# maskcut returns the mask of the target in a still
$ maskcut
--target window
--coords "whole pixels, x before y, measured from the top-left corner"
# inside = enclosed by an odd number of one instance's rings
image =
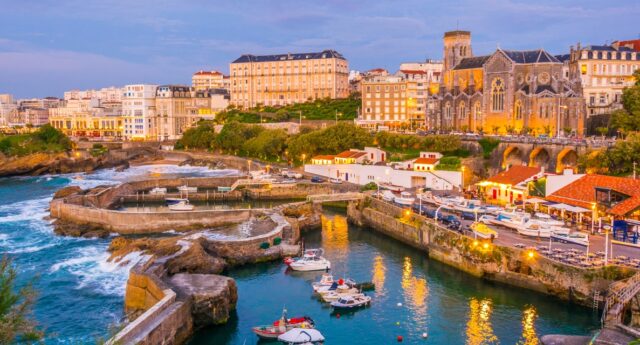
[[[464,101],[463,103],[462,101],[459,105],[458,115],[460,119],[462,119],[466,118],[466,109]]]
[[[522,119],[522,105],[520,100],[517,100],[514,109],[514,113],[515,119]]]
[[[504,110],[504,84],[501,78],[497,78],[493,80],[491,93],[492,97],[492,110],[495,112],[500,112]]]
[[[450,119],[451,117],[451,107],[450,103],[447,102],[445,106],[445,117],[446,119]]]

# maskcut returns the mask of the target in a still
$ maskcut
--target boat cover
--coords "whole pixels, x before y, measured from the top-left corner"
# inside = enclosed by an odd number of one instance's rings
[[[279,341],[294,344],[302,344],[308,342],[320,342],[325,340],[324,336],[317,330],[313,329],[307,329],[295,328],[277,337]]]

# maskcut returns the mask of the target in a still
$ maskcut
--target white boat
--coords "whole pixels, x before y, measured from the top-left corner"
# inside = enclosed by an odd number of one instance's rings
[[[318,291],[321,299],[325,302],[330,302],[335,301],[343,297],[350,296],[360,293],[360,292],[357,288],[344,284],[336,287],[332,286],[332,287],[325,291]]]
[[[314,286],[314,292],[320,294],[321,296],[328,293],[332,291],[335,292],[357,292],[354,290],[348,290],[352,288],[356,288],[356,282],[351,279],[342,280],[344,279],[340,279],[328,285]]]
[[[543,223],[547,224],[551,226],[557,226],[561,227],[565,225],[563,221],[552,219],[550,215],[542,213],[538,212],[534,213],[533,219],[541,223]]]
[[[160,187],[156,187],[152,189],[149,192],[150,195],[163,195],[167,193],[167,188]]]
[[[194,206],[188,202],[188,200],[184,201],[181,201],[177,203],[168,205],[168,208],[173,211],[190,211],[194,209]]]
[[[342,184],[342,180],[341,180],[337,178],[330,178],[329,181],[330,183],[337,184]]]
[[[321,256],[314,256],[312,257],[304,257],[291,263],[289,266],[296,271],[307,271],[328,270],[332,267],[330,261]]]
[[[393,201],[398,204],[405,206],[410,206],[414,204],[415,199],[410,192],[401,192],[401,195],[398,197],[394,197]]]
[[[185,185],[181,186],[180,186],[177,188],[179,192],[190,193],[196,193],[198,189],[197,187],[192,187]]]
[[[395,192],[400,192],[404,191],[405,188],[401,186],[390,184],[392,183],[379,183],[380,188],[386,189]]]
[[[569,234],[570,230],[566,228],[556,227],[550,226],[536,221],[530,220],[523,225],[516,228],[517,232],[522,235],[527,236],[543,238],[549,238],[553,234]]]
[[[386,201],[390,202],[394,201],[395,197],[395,196],[392,191],[387,190],[383,192],[382,193],[382,199]]]
[[[314,292],[317,292],[319,288],[327,287],[331,286],[334,282],[333,275],[329,274],[323,274],[319,282],[313,282],[312,285]]]
[[[470,227],[474,234],[478,237],[484,239],[498,238],[498,233],[494,230],[490,228],[485,224],[480,222],[475,222],[477,223],[473,223]]]
[[[316,329],[294,328],[279,336],[278,335],[278,340],[286,344],[322,344],[325,339],[323,335]]]
[[[165,203],[168,205],[170,205],[185,201],[188,201],[188,199],[184,198],[165,198]]]
[[[312,249],[305,249],[301,257],[287,257],[284,259],[284,263],[288,265],[303,258],[321,257],[324,253],[324,250],[321,248],[316,248]]]
[[[352,295],[342,297],[337,300],[330,303],[334,309],[352,309],[362,307],[368,305],[371,301],[371,297],[361,293]]]
[[[589,246],[589,238],[588,234],[577,232],[567,234],[557,233],[551,233],[551,239],[561,242],[570,243],[576,244],[584,246]]]

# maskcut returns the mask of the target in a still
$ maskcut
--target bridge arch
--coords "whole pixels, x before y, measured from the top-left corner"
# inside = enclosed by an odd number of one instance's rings
[[[521,165],[523,160],[524,152],[520,147],[516,146],[508,146],[503,153],[502,159],[502,163],[501,165],[502,169],[506,169],[510,165]]]
[[[566,169],[576,169],[578,162],[578,155],[575,149],[570,147],[566,147],[558,154],[556,162],[556,173],[562,173]]]
[[[551,156],[549,152],[546,148],[538,146],[533,149],[530,154],[529,159],[529,166],[534,167],[542,167],[547,166],[550,160]]]

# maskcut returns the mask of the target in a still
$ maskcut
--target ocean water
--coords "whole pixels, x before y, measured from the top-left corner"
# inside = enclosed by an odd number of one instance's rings
[[[343,215],[330,212],[323,220],[323,230],[304,234],[308,248],[323,247],[326,251],[325,257],[331,260],[333,275],[351,277],[359,281],[373,281],[376,285],[376,291],[366,293],[373,297],[371,306],[357,311],[337,314],[312,296],[311,282],[319,280],[322,272],[290,272],[279,262],[249,266],[232,270],[229,274],[237,281],[239,298],[237,310],[227,325],[200,330],[191,341],[190,345],[219,344],[260,344],[250,327],[271,323],[279,318],[284,306],[290,316],[311,316],[329,344],[397,344],[397,336],[403,336],[403,344],[539,344],[539,336],[552,333],[588,335],[598,328],[598,314],[590,309],[567,304],[549,296],[477,279],[440,263],[428,259],[425,254],[367,229],[349,225]]]
[[[7,254],[11,257],[18,272],[18,284],[32,281],[39,293],[34,312],[36,319],[47,333],[46,344],[95,344],[98,340],[107,338],[109,334],[123,319],[123,296],[129,268],[143,257],[135,253],[120,262],[128,263],[124,265],[108,262],[107,247],[111,239],[81,239],[54,235],[50,221],[46,219],[48,215],[48,205],[55,191],[65,186],[76,185],[86,188],[99,185],[108,185],[130,180],[158,177],[183,176],[219,176],[235,174],[234,170],[210,170],[202,167],[153,165],[134,167],[120,173],[110,169],[90,174],[78,174],[32,177],[0,178],[0,253]]]

